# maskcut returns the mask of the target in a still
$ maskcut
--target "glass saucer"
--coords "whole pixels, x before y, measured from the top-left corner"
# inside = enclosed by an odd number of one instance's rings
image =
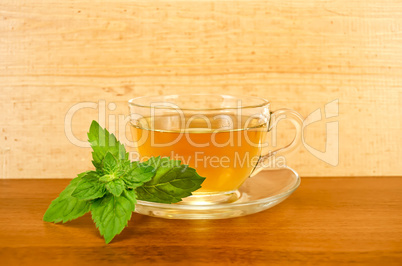
[[[135,212],[145,215],[163,218],[174,219],[220,219],[237,217],[256,213],[272,207],[283,201],[288,197],[296,190],[300,183],[300,178],[297,172],[288,167],[286,168],[268,169],[264,170],[252,177],[247,179],[246,181],[239,189],[240,196],[236,201],[227,203],[208,205],[192,205],[176,203],[177,204],[167,204],[142,201],[137,201]]]

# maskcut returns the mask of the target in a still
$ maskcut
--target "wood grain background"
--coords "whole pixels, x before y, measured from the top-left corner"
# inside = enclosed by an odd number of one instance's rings
[[[306,0],[284,1],[275,0],[261,1],[67,1],[1,0],[0,8],[0,178],[72,178],[77,173],[90,167],[90,150],[72,144],[66,137],[64,122],[68,110],[79,102],[96,102],[101,109],[82,108],[72,119],[73,132],[78,139],[85,140],[90,121],[104,114],[110,127],[119,127],[118,119],[109,122],[108,115],[127,114],[127,100],[135,96],[191,92],[206,92],[260,96],[270,99],[273,109],[285,107],[295,109],[305,117],[334,100],[339,100],[339,116],[311,124],[305,131],[305,139],[307,144],[322,151],[325,147],[326,122],[339,120],[339,164],[332,166],[315,157],[303,145],[288,158],[288,164],[305,176],[364,176],[397,175],[402,173],[401,131],[402,81],[402,1],[352,1],[348,0],[330,1]],[[108,108],[110,102],[118,105],[114,111]],[[287,126],[283,123],[279,127],[286,130]]]

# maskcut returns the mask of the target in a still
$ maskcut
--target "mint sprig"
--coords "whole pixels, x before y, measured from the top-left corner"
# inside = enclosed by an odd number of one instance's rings
[[[192,192],[200,188],[205,178],[198,175],[194,169],[182,164],[177,160],[172,160],[168,158],[154,157],[145,162],[131,162],[123,145],[117,140],[115,136],[104,129],[94,120],[87,135],[92,148],[93,164],[97,170],[84,172],[73,179],[70,183],[50,205],[42,220],[49,222],[67,222],[82,216],[90,210],[92,218],[107,244],[127,226],[134,210],[137,199],[147,201],[166,203],[175,203],[181,201],[185,197],[192,195]]]

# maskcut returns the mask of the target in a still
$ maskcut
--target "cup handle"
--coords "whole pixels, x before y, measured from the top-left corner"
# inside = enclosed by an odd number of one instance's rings
[[[283,153],[288,153],[292,151],[297,148],[300,143],[302,132],[303,121],[303,117],[297,112],[291,109],[280,109],[271,113],[271,117],[269,126],[268,131],[277,126],[277,124],[280,120],[285,119],[290,120],[295,127],[296,133],[294,138],[291,143],[281,148],[271,151],[264,155],[261,155],[253,171],[250,175],[250,177],[255,175],[264,169],[263,162],[268,159],[272,156],[278,153],[285,154]]]

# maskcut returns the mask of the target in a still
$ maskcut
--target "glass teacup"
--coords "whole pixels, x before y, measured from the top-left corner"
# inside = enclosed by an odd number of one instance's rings
[[[281,109],[274,112],[270,112],[270,103],[263,98],[247,96],[243,97],[209,94],[189,94],[185,95],[152,96],[140,97],[129,100],[131,128],[131,132],[139,155],[141,160],[146,160],[152,157],[160,156],[178,160],[196,169],[197,173],[206,178],[199,190],[195,191],[193,195],[183,200],[184,204],[211,204],[235,201],[239,196],[238,189],[247,178],[263,169],[262,162],[279,151],[289,151],[295,147],[301,135],[302,118],[296,111],[285,109]],[[274,125],[272,117],[285,116],[292,121],[296,128],[296,136],[290,144],[283,148],[263,154],[263,148],[268,130]]]

